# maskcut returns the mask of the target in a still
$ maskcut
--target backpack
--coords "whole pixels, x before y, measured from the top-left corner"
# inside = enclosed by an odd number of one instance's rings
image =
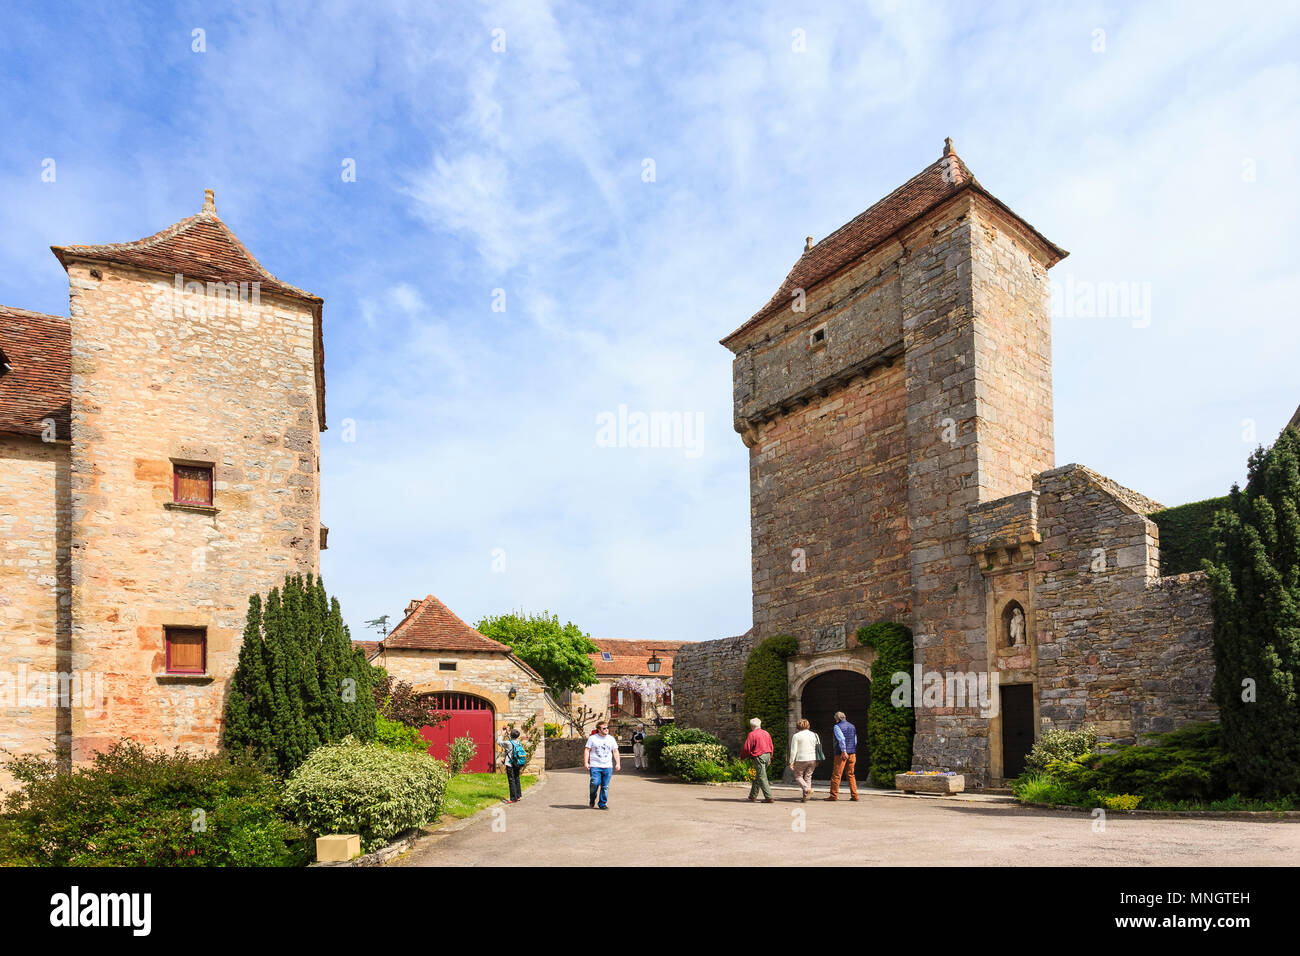
[[[512,753],[512,765],[519,767],[524,767],[527,761],[527,751],[523,744],[516,740],[511,741]]]

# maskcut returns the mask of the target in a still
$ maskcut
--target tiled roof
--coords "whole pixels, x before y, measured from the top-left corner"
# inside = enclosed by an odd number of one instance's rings
[[[36,436],[43,435],[43,419],[52,418],[55,422],[55,438],[63,440],[70,439],[70,327],[68,318],[0,306],[0,347],[11,370],[0,374],[0,432]]]
[[[385,649],[409,649],[451,651],[474,651],[510,654],[510,647],[485,636],[465,623],[434,596],[430,595],[415,606],[383,641]]]
[[[1051,265],[1068,254],[1044,237],[981,186],[947,141],[944,156],[831,234],[804,251],[772,298],[748,321],[720,342],[725,345],[767,318],[790,306],[795,289],[808,291],[873,250],[899,231],[967,189],[973,189],[986,196],[1024,226],[1052,252]]]
[[[353,647],[358,647],[364,651],[367,661],[373,660],[382,649],[382,642],[378,641],[362,640],[352,640]]]
[[[673,672],[673,655],[686,642],[678,640],[632,640],[593,638],[593,642],[600,650],[596,653],[589,655],[595,666],[598,676],[636,675],[658,677],[666,680]],[[649,672],[647,664],[653,653],[663,662],[658,672]],[[612,660],[604,660],[601,652],[609,652]]]
[[[182,275],[185,281],[257,283],[259,292],[273,293],[308,302],[312,307],[315,318],[316,373],[320,427],[325,428],[323,353],[323,342],[321,325],[322,299],[280,280],[264,268],[217,215],[211,189],[207,190],[202,210],[151,236],[131,242],[88,245],[50,246],[66,271],[71,261],[86,260],[123,265],[170,275]]]

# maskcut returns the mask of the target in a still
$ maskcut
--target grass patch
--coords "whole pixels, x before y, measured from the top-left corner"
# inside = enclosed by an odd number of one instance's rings
[[[445,792],[440,820],[445,817],[460,819],[469,817],[486,807],[508,799],[508,782],[504,773],[463,773],[452,778]],[[525,791],[536,782],[536,775],[522,775],[521,788]]]

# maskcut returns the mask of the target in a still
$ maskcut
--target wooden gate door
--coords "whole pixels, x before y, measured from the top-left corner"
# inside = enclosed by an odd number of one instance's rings
[[[1025,760],[1035,741],[1033,688],[1031,684],[1003,685],[999,688],[1001,708],[1002,731],[1003,779],[1012,779],[1023,773]]]
[[[477,745],[475,756],[463,769],[467,772],[493,772],[495,767],[494,711],[488,701],[472,695],[454,692],[444,692],[430,695],[428,701],[431,711],[446,714],[448,718],[436,726],[427,725],[421,729],[421,736],[430,743],[427,751],[437,759],[447,761],[452,741],[459,737],[470,736]]]

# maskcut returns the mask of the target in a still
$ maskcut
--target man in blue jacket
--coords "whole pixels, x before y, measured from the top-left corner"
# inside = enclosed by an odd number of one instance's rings
[[[829,796],[825,799],[833,801],[838,800],[839,785],[842,775],[846,773],[852,801],[859,800],[855,773],[856,753],[856,728],[849,722],[843,712],[836,712],[835,717],[834,733],[835,743],[834,759]]]

